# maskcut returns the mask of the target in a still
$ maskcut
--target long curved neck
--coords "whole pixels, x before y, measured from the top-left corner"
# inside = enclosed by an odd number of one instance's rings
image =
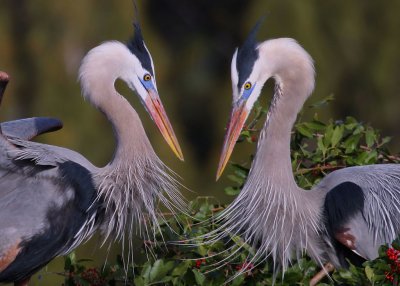
[[[126,70],[132,69],[134,64],[128,61],[130,58],[129,51],[123,44],[116,42],[107,42],[91,50],[85,58],[80,69],[80,79],[84,97],[94,106],[102,112],[107,118],[111,122],[116,140],[116,147],[113,158],[108,165],[110,167],[119,167],[122,165],[129,165],[131,161],[139,156],[146,156],[154,153],[137,113],[132,107],[128,101],[115,90],[114,83],[118,76]]]
[[[293,74],[283,70],[280,74],[275,76],[276,82],[275,92],[267,117],[265,124],[260,136],[257,153],[257,158],[254,164],[254,169],[262,170],[267,178],[276,184],[287,185],[282,189],[287,191],[299,189],[296,184],[293,176],[290,152],[291,131],[296,120],[297,116],[310,92],[310,88],[308,82],[311,80],[300,76],[293,76]]]
[[[110,167],[116,166],[126,163],[128,164],[139,156],[145,156],[153,153],[153,151],[137,112],[132,107],[128,101],[115,90],[113,83],[109,83],[108,88],[97,90],[97,92],[105,92],[110,99],[105,105],[98,103],[97,108],[105,115],[112,125],[113,130],[116,141],[116,145],[113,157],[109,164]]]

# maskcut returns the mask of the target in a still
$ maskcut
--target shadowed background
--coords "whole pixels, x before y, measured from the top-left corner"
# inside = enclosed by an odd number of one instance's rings
[[[259,40],[278,37],[293,37],[314,57],[317,74],[315,91],[308,103],[314,102],[331,94],[335,94],[335,101],[317,112],[324,121],[330,118],[339,119],[351,115],[380,129],[383,135],[392,135],[391,152],[400,152],[400,112],[400,72],[399,1],[391,0],[384,2],[357,0],[348,2],[307,0],[303,1],[289,0],[213,0],[190,1],[178,0],[144,0],[139,3],[140,18],[146,43],[153,57],[159,93],[183,150],[185,162],[181,163],[173,154],[135,95],[121,82],[116,82],[117,89],[128,98],[140,115],[153,147],[162,160],[183,178],[183,183],[194,192],[185,194],[189,199],[199,195],[212,195],[225,202],[223,191],[229,166],[220,182],[215,183],[215,174],[231,102],[230,62],[235,48],[243,41],[251,28],[260,17],[267,16],[258,35]],[[0,112],[0,120],[34,116],[51,116],[59,118],[64,122],[63,130],[41,137],[42,142],[63,146],[78,151],[98,166],[104,166],[111,159],[114,143],[111,128],[103,116],[82,99],[77,78],[79,64],[85,53],[103,41],[112,40],[127,41],[133,34],[132,22],[134,15],[131,1],[82,0],[78,2],[39,0],[3,0],[0,7],[0,69],[8,72],[11,78]],[[231,160],[245,162],[255,146],[238,146]],[[93,242],[81,247],[82,256],[91,257],[94,252],[103,260],[107,251],[97,251],[97,244]],[[264,103],[270,99],[273,91],[271,83],[264,88]],[[48,285],[45,280],[37,280],[35,285]],[[306,112],[304,117],[309,118],[314,114]]]

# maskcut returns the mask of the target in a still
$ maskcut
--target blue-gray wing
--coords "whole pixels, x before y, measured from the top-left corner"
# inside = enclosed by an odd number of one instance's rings
[[[36,165],[43,165],[56,166],[60,163],[65,163],[63,162],[70,161],[75,162],[89,170],[93,173],[99,171],[96,167],[82,155],[72,150],[62,147],[45,144],[24,140],[9,138],[8,137],[7,141],[17,147],[10,151],[13,155],[13,156],[19,160],[29,160],[34,161]]]
[[[7,137],[16,138],[24,140],[30,140],[39,135],[46,133],[55,131],[61,129],[63,125],[59,119],[46,117],[35,117],[31,118],[27,118],[4,122],[0,124],[2,133]]]
[[[96,189],[91,171],[78,163],[62,157],[60,153],[54,162],[50,161],[55,152],[49,152],[46,162],[52,163],[47,165],[42,159],[39,163],[27,157],[23,158],[17,155],[25,146],[16,146],[0,135],[0,263],[0,282],[18,281],[26,278],[45,265],[56,256],[67,252],[92,235],[97,226],[96,221],[98,209],[96,205]],[[34,146],[38,147],[41,144],[30,146],[30,150],[34,151]],[[46,146],[41,146],[44,151]]]
[[[317,188],[325,190],[327,193],[325,203],[329,205],[336,204],[340,210],[345,204],[352,208],[352,212],[345,214],[349,217],[344,220],[342,227],[343,232],[336,235],[342,236],[343,243],[350,248],[354,247],[355,251],[364,257],[369,259],[377,257],[378,251],[378,247],[383,244],[389,243],[397,237],[400,233],[400,164],[378,164],[345,168],[331,173],[321,181]],[[351,232],[345,230],[347,229],[351,230]],[[352,236],[355,241],[352,241]]]

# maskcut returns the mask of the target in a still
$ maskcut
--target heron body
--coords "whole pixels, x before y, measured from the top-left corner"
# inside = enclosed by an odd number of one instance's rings
[[[291,131],[298,113],[313,90],[315,73],[312,58],[294,39],[284,38],[270,40],[257,44],[255,38],[257,25],[244,44],[234,54],[232,64],[233,107],[225,139],[217,176],[220,176],[227,162],[249,112],[260,94],[264,83],[270,78],[275,79],[276,87],[266,121],[259,138],[256,154],[247,179],[240,193],[234,201],[220,216],[222,223],[221,227],[208,235],[210,242],[219,239],[228,233],[241,235],[244,241],[254,246],[257,250],[254,259],[259,261],[271,256],[281,269],[286,269],[294,255],[300,256],[304,250],[318,263],[331,262],[337,267],[346,265],[345,257],[355,254],[369,260],[378,256],[378,246],[392,241],[400,232],[400,165],[388,164],[350,167],[332,172],[311,190],[306,191],[297,186],[292,170],[290,151]]]
[[[106,240],[110,235],[115,239],[124,240],[127,233],[130,239],[136,228],[139,235],[151,237],[158,224],[156,212],[158,200],[173,212],[176,207],[182,209],[184,203],[178,191],[178,183],[170,174],[168,169],[156,155],[147,137],[138,115],[126,99],[115,91],[114,82],[118,78],[126,81],[129,87],[137,93],[167,142],[179,158],[183,159],[182,153],[157,92],[153,62],[144,42],[139,25],[135,23],[135,36],[127,45],[117,42],[106,42],[91,50],[83,60],[80,70],[80,80],[84,97],[107,117],[112,125],[116,141],[116,148],[110,163],[103,167],[96,167],[79,153],[68,149],[29,141],[29,136],[8,136],[3,132],[0,136],[0,282],[25,283],[31,275],[57,256],[66,254],[91,237],[96,230],[100,230]],[[133,247],[131,238],[129,244],[131,253]]]

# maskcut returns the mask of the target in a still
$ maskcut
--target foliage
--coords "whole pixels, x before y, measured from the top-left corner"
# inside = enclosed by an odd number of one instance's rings
[[[202,285],[206,286],[221,285],[233,277],[236,277],[228,285],[271,285],[273,281],[273,261],[268,261],[255,265],[248,260],[253,248],[243,243],[238,237],[232,237],[232,241],[219,241],[211,245],[188,245],[171,243],[166,245],[161,241],[176,241],[200,236],[218,227],[214,217],[225,207],[210,197],[199,197],[190,203],[190,216],[181,215],[166,222],[161,222],[161,233],[158,234],[157,241],[151,243],[153,258],[128,267],[124,266],[122,257],[118,257],[116,263],[98,268],[86,268],[84,264],[85,260],[76,260],[75,255],[71,254],[65,258],[65,286],[80,285],[84,286],[123,285]],[[329,172],[348,166],[382,163],[400,163],[400,158],[389,153],[385,146],[391,138],[381,136],[379,131],[349,116],[343,121],[320,122],[317,112],[311,121],[300,121],[296,123],[292,137],[292,167],[299,186],[307,189],[314,185]],[[392,247],[382,246],[377,259],[365,262],[361,268],[350,264],[349,269],[340,269],[335,271],[330,278],[324,278],[319,285],[397,285],[399,280],[400,266],[400,242],[394,241]],[[308,285],[311,279],[321,268],[305,256],[293,264],[285,273],[277,276],[276,285]],[[243,131],[238,142],[256,142],[259,130],[255,127],[267,111],[257,104],[254,110],[253,118]],[[243,165],[231,163],[232,174],[228,175],[234,185],[225,189],[226,195],[237,195],[246,179],[249,169]],[[332,98],[328,98],[321,102],[311,106],[314,108],[323,105]],[[145,242],[141,248],[144,254],[149,243]],[[240,248],[238,255],[228,258]],[[220,264],[215,264],[225,258],[227,262]]]

